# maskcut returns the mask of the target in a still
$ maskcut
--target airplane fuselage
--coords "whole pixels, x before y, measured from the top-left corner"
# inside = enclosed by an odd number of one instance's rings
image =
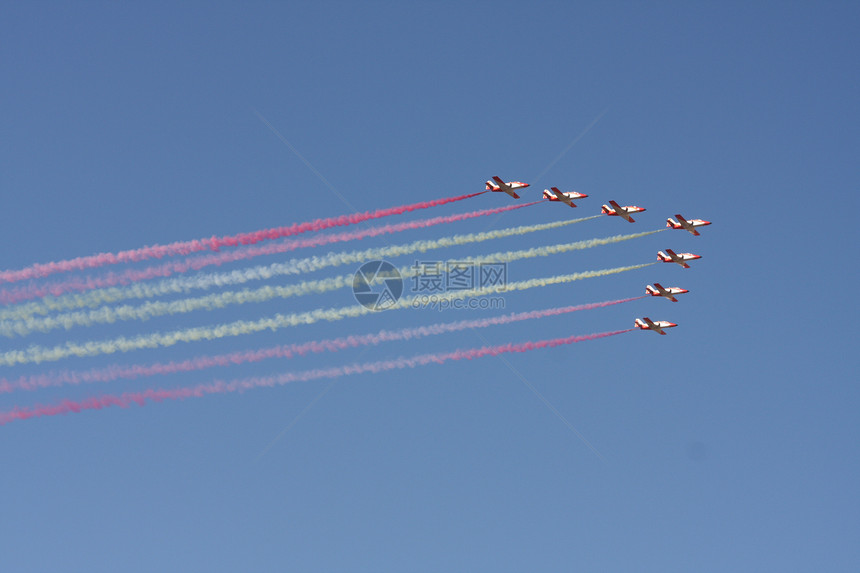
[[[529,186],[529,184],[517,181],[505,182],[498,177],[494,176],[492,181],[490,180],[486,181],[486,189],[493,192],[504,192],[515,198],[520,198],[515,192],[514,189],[524,188]]]
[[[662,296],[674,302],[678,302],[674,295],[687,293],[689,290],[676,287],[663,287],[656,282],[654,286],[648,285],[646,287],[646,292],[652,296]]]
[[[587,195],[582,193],[574,192],[559,192],[570,200],[572,200],[587,197]],[[544,190],[543,194],[544,198],[550,201],[563,201],[559,197],[549,190]]]
[[[662,335],[666,335],[663,329],[677,326],[677,324],[666,321],[652,321],[646,317],[643,319],[636,318],[634,325],[641,330],[652,330]]]
[[[659,261],[670,263],[675,263],[680,265],[685,268],[690,268],[686,261],[700,259],[702,256],[689,253],[683,253],[677,254],[672,251],[667,249],[667,252],[659,251],[657,257]]]
[[[698,227],[710,225],[711,222],[700,219],[685,220],[681,215],[676,215],[678,222],[671,218],[667,218],[667,227],[675,229],[682,229],[687,231],[694,235],[698,236],[701,234],[694,228]]]
[[[633,213],[637,213],[645,211],[647,209],[636,206],[621,206],[613,201],[610,201],[611,208],[609,205],[602,205],[602,213],[611,216],[619,216],[632,223],[636,221],[630,216]]]

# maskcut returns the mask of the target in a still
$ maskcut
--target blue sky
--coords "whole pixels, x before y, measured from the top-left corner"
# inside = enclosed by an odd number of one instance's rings
[[[652,281],[691,289],[679,304],[648,299],[595,311],[472,332],[225,370],[216,376],[232,378],[504,343],[628,328],[637,315],[679,323],[666,337],[637,332],[557,349],[275,388],[233,395],[16,422],[0,428],[0,562],[4,571],[298,570],[302,571],[577,570],[628,571],[855,571],[858,567],[858,406],[856,225],[859,142],[858,8],[850,3],[679,3],[347,2],[128,4],[5,4],[0,20],[2,93],[0,268],[9,269],[101,252],[285,225],[365,210],[478,191],[492,174],[533,183],[524,199],[551,185],[589,193],[576,211],[546,203],[487,220],[464,222],[300,254],[320,254],[594,214],[608,199],[647,207],[634,226],[608,217],[552,231],[438,252],[453,258],[659,228],[675,213],[714,221],[698,238],[674,230],[612,246],[511,264],[512,280],[648,262],[665,247],[704,255],[689,271],[665,264],[610,277],[505,295],[507,312],[639,296]],[[490,311],[396,311],[216,342],[57,363],[60,368],[161,360],[484,316]],[[213,312],[0,340],[0,350],[135,334],[353,303],[350,292],[342,291]],[[0,409],[110,392],[205,383],[217,374],[205,373],[0,396]],[[490,194],[386,222],[506,205],[508,197]],[[3,377],[45,371],[45,366],[4,368]],[[271,131],[261,116],[301,153],[316,173]]]

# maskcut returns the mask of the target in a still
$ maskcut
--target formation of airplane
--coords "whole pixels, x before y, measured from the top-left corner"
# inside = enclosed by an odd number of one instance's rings
[[[486,181],[486,189],[495,192],[504,192],[508,194],[512,197],[518,199],[521,197],[513,190],[528,187],[530,184],[517,181],[505,182],[498,176],[493,176],[491,180]]]
[[[572,200],[588,197],[589,195],[573,191],[569,192],[562,192],[556,187],[551,187],[553,188],[543,190],[543,197],[549,201],[557,201],[562,202],[571,207],[576,207]]]
[[[700,255],[689,253],[684,253],[676,254],[672,249],[666,249],[667,252],[659,251],[657,256],[658,260],[668,263],[675,263],[680,265],[684,268],[690,268],[686,261],[701,259]]]
[[[652,296],[661,296],[666,298],[673,302],[677,302],[675,295],[687,293],[690,292],[686,289],[675,287],[664,287],[659,283],[655,282],[653,286],[648,284],[646,287],[646,293]]]
[[[611,216],[619,216],[631,223],[636,221],[631,217],[631,213],[636,213],[645,211],[647,209],[636,206],[627,206],[621,207],[616,202],[611,200],[608,204],[612,206],[602,205],[602,213]]]
[[[646,209],[635,205],[621,206],[611,199],[607,204],[602,205],[601,212],[606,215],[620,217],[631,223],[636,222],[631,215],[645,211]],[[680,214],[676,214],[674,218],[670,217],[666,220],[668,228],[685,230],[696,236],[701,235],[696,228],[710,225],[712,222],[701,219],[686,219]],[[563,203],[573,208],[577,206],[573,201],[589,196],[575,191],[563,192],[556,187],[543,190],[543,197],[546,201]],[[516,199],[521,198],[514,190],[529,187],[528,183],[516,181],[505,182],[497,176],[486,182],[486,189],[495,192],[504,192]],[[688,290],[678,287],[665,287],[656,282],[652,285],[646,285],[646,293],[651,296],[666,298],[673,302],[678,302],[676,295],[688,293]],[[664,251],[659,251],[657,257],[659,261],[678,264],[685,268],[690,268],[688,262],[702,257],[692,253],[676,253],[670,249]],[[678,325],[668,321],[653,321],[647,317],[635,319],[635,327],[642,330],[651,330],[665,336],[665,330]]]
[[[677,324],[667,321],[653,321],[647,317],[642,318],[636,318],[634,323],[636,327],[642,330],[652,330],[662,335],[668,334],[663,329],[669,328],[678,326]]]
[[[683,229],[696,236],[700,236],[700,233],[694,229],[697,227],[710,225],[711,222],[700,219],[696,219],[686,220],[681,214],[676,214],[677,221],[670,217],[667,220],[667,227],[675,229]]]

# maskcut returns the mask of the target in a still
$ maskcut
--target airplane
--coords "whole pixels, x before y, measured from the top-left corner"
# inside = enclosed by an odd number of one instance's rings
[[[677,326],[677,324],[666,321],[653,321],[647,317],[635,319],[634,326],[642,330],[652,330],[662,335],[668,334],[663,329]]]
[[[688,231],[694,235],[699,236],[699,232],[695,230],[695,227],[711,225],[711,222],[700,219],[696,219],[686,220],[681,214],[676,214],[675,216],[679,221],[675,221],[671,217],[667,219],[667,227],[675,229],[683,229]]]
[[[571,200],[576,199],[584,198],[588,196],[587,194],[579,193],[574,191],[568,192],[561,192],[557,187],[553,187],[550,189],[545,189],[543,192],[543,197],[549,201],[560,201],[572,207],[577,207]]]
[[[513,190],[516,189],[529,187],[529,184],[517,181],[505,182],[497,176],[493,176],[491,181],[486,181],[486,189],[495,192],[505,192],[514,198],[519,199],[519,195]]]
[[[681,294],[690,292],[686,289],[675,287],[664,288],[660,283],[654,283],[654,286],[648,285],[646,287],[646,293],[652,296],[662,296],[674,302],[678,302],[674,295]]]
[[[629,222],[633,223],[634,219],[629,215],[632,213],[642,212],[647,209],[635,206],[629,206],[621,207],[614,201],[609,201],[610,207],[606,205],[602,205],[602,213],[611,216],[620,216]]]
[[[657,257],[659,261],[670,263],[676,263],[680,265],[684,268],[690,268],[686,261],[700,259],[702,256],[689,253],[676,254],[672,249],[667,249],[665,253],[663,251],[659,251]]]

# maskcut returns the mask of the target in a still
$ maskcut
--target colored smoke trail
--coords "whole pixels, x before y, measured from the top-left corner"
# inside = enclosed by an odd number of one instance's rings
[[[100,277],[75,278],[45,285],[0,289],[0,304],[13,304],[42,297],[60,297],[67,294],[131,284],[135,282],[166,277],[214,265],[220,265],[261,256],[277,254],[339,242],[344,242],[440,225],[517,210],[545,202],[541,200],[528,203],[481,210],[381,226],[373,228],[285,241],[280,243],[258,246],[250,246],[235,250],[194,257],[181,261],[174,261],[141,269],[131,269],[117,273],[109,273]],[[68,307],[63,299],[50,299],[32,304],[43,305],[51,311],[67,308],[81,308],[76,306]],[[40,307],[33,307],[32,314],[44,313]]]
[[[127,320],[146,320],[161,316],[181,314],[202,310],[211,311],[233,305],[265,302],[273,299],[322,293],[343,288],[353,283],[354,274],[337,277],[307,281],[293,285],[277,286],[267,285],[253,290],[229,291],[209,295],[166,302],[151,301],[139,306],[104,307],[91,311],[72,312],[43,318],[31,318],[21,321],[0,321],[0,336],[25,336],[35,331],[46,332],[59,328],[70,329],[77,326],[89,326]],[[569,224],[574,220],[482,233],[474,235],[419,242],[404,246],[395,246],[350,253],[335,253],[328,256],[302,260],[308,264],[293,272],[315,270],[336,264],[358,263],[418,251],[422,251],[504,236],[520,235],[544,228]],[[478,257],[457,258],[458,264],[505,263],[581,250],[648,236],[666,230],[665,229],[587,240],[515,251],[500,252]],[[413,267],[404,267],[399,270],[402,277],[411,278],[417,273]],[[252,278],[267,278],[250,269]],[[208,277],[200,279],[208,285]],[[461,243],[453,242],[460,238],[465,240]],[[193,282],[198,279],[192,276],[188,281]],[[237,271],[240,278],[245,271]]]
[[[98,410],[113,406],[127,407],[134,403],[143,406],[149,400],[155,402],[245,391],[263,387],[274,387],[296,382],[338,378],[354,374],[383,372],[462,360],[469,360],[510,353],[523,353],[535,350],[555,347],[620,335],[636,329],[615,331],[543,340],[458,350],[445,353],[434,353],[373,362],[359,363],[344,366],[309,370],[265,377],[246,378],[229,382],[219,381],[188,387],[172,389],[151,389],[139,392],[128,392],[118,395],[104,395],[78,401],[64,400],[54,405],[41,405],[28,408],[18,408],[0,413],[0,426],[15,421],[39,417],[81,412],[85,410]]]
[[[0,392],[12,392],[18,390],[30,391],[48,387],[87,383],[108,382],[120,379],[128,380],[143,377],[204,370],[209,368],[236,365],[276,358],[286,359],[311,353],[334,352],[344,349],[363,346],[378,345],[386,342],[410,340],[476,328],[482,328],[612,306],[645,298],[645,295],[630,298],[516,313],[495,317],[467,320],[394,330],[384,330],[374,333],[342,337],[211,356],[202,356],[187,360],[162,363],[130,365],[126,366],[116,365],[82,371],[66,371],[21,377],[13,381],[0,378]]]
[[[154,333],[132,337],[120,337],[102,341],[70,342],[50,348],[33,345],[24,350],[17,350],[0,353],[0,366],[13,366],[19,364],[50,362],[73,356],[86,357],[151,348],[169,347],[181,342],[189,342],[237,336],[325,321],[335,321],[377,312],[360,305],[339,308],[319,309],[300,313],[278,314],[253,321],[242,320],[215,326],[194,327],[165,333]],[[606,276],[647,267],[659,263],[650,262],[636,265],[547,277],[507,283],[496,287],[448,292],[437,296],[435,302],[451,301],[571,282],[584,279]],[[391,310],[420,306],[423,296],[403,297],[385,310]]]
[[[322,256],[317,256],[220,273],[199,274],[192,277],[180,277],[162,280],[154,284],[140,283],[127,286],[96,290],[86,293],[22,305],[6,309],[0,309],[0,321],[27,319],[35,314],[48,314],[52,311],[78,309],[112,303],[133,298],[154,298],[166,295],[186,293],[190,291],[224,287],[283,276],[310,272],[333,266],[365,262],[369,260],[384,259],[458,245],[483,242],[489,240],[520,235],[563,227],[601,217],[597,216],[483,232],[445,237],[434,240],[422,240],[402,245],[348,252],[332,253]],[[33,330],[41,330],[38,326]]]
[[[232,247],[248,245],[309,232],[350,225],[393,215],[397,215],[460,201],[481,195],[488,191],[420,202],[411,204],[328,218],[229,236],[217,237],[150,246],[113,253],[104,253],[72,259],[33,265],[19,270],[0,271],[0,283],[8,283],[44,277],[56,273],[93,268],[113,264],[135,262],[153,258],[162,258],[167,256],[184,255],[206,250],[217,251],[224,247]]]
[[[334,266],[361,263],[454,246],[481,242],[562,227],[599,217],[570,220],[419,241],[407,244],[358,251],[335,253],[221,273],[214,273],[163,280],[154,285],[140,284],[99,290],[66,298],[63,303],[81,308],[131,298],[149,298],[233,285],[314,271]],[[101,323],[112,323],[118,320],[139,320],[202,309],[209,310],[235,304],[266,301],[272,298],[326,292],[351,283],[351,276],[334,279],[324,279],[280,287],[265,286],[254,290],[230,291],[202,297],[189,298],[168,302],[151,302],[138,306],[103,307],[92,311],[67,313],[45,318],[32,318],[28,312],[41,303],[32,303],[0,312],[0,335],[10,336],[17,335],[23,336],[34,331],[46,332],[53,329]],[[411,271],[408,267],[400,272],[405,275]]]

